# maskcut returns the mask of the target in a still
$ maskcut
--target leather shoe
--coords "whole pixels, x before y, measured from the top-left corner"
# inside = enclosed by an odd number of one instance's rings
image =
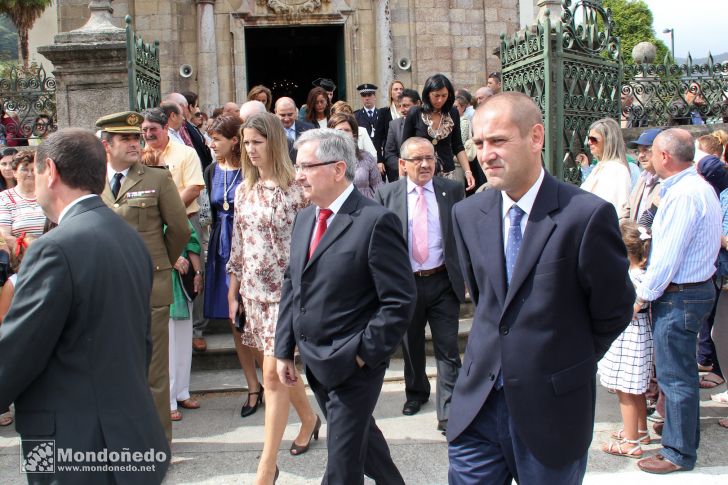
[[[421,405],[425,403],[426,401],[413,400],[409,400],[405,402],[402,411],[403,415],[409,416],[417,414],[421,410]]]
[[[200,352],[204,352],[207,350],[207,346],[206,341],[204,338],[193,338],[192,341],[192,347],[194,351]]]
[[[657,435],[662,436],[662,434],[664,426],[664,422],[658,422],[653,424],[653,429]]]
[[[665,474],[683,470],[682,467],[671,462],[662,455],[658,453],[657,455],[639,460],[637,463],[638,467],[643,471],[655,474]]]

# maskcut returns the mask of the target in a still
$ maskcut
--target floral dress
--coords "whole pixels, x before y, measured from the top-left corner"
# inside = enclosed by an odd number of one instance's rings
[[[240,291],[246,315],[246,321],[242,334],[243,344],[263,351],[265,356],[272,356],[274,351],[274,338],[284,272],[288,264],[292,226],[297,213],[309,203],[304,197],[302,185],[295,181],[285,190],[278,186],[270,186],[259,181],[248,191],[242,183],[236,190],[233,234],[231,251],[227,271],[235,275],[241,283]]]

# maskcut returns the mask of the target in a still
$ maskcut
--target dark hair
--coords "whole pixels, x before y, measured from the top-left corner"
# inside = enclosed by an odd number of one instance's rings
[[[66,128],[53,133],[38,146],[35,159],[35,168],[38,173],[43,173],[47,166],[46,159],[53,160],[61,180],[68,187],[76,189],[87,190],[95,194],[99,194],[103,191],[106,180],[106,152],[100,140],[89,130],[78,128]]]
[[[446,88],[448,92],[448,97],[440,111],[441,113],[445,114],[449,113],[454,103],[454,98],[455,98],[453,85],[447,77],[438,73],[428,78],[425,83],[422,93],[422,111],[426,113],[431,113],[435,110],[430,103],[429,94],[434,91]]]
[[[270,111],[272,103],[272,94],[270,89],[263,85],[257,85],[249,90],[247,99],[250,101],[257,100],[257,96],[262,93],[266,95],[266,100],[264,103],[266,107],[266,111]]]
[[[456,97],[460,96],[464,97],[467,102],[468,105],[472,104],[473,98],[472,94],[468,91],[462,88],[455,91],[457,92],[455,93]]]
[[[163,126],[168,125],[168,118],[165,112],[160,108],[153,108],[143,111],[142,113],[144,120],[150,122],[157,123]]]
[[[3,158],[7,156],[14,156],[17,152],[18,154],[18,150],[12,147],[5,147],[0,150],[0,158]]]
[[[418,92],[412,89],[407,88],[403,90],[398,99],[400,102],[402,98],[406,97],[410,98],[413,102],[415,104],[421,101],[421,100],[420,96]]]
[[[324,111],[324,114],[327,120],[330,116],[330,110],[331,108],[327,92],[322,87],[315,87],[309,91],[306,109],[306,121],[312,122],[315,126],[319,123],[316,118],[315,105],[318,96],[323,96],[326,104]]]
[[[223,108],[218,108],[220,107],[213,109],[211,117],[213,119],[215,119],[223,114],[224,110]]]
[[[160,108],[169,119],[170,114],[173,113],[180,115],[182,114],[182,111],[178,104],[173,102],[163,102],[160,104]]]
[[[241,132],[242,120],[239,116],[219,116],[212,121],[207,131],[209,135],[216,133],[228,139],[238,137],[239,142],[233,146],[233,153],[239,162],[241,155],[241,146],[242,136]]]
[[[648,228],[638,225],[635,221],[629,220],[623,220],[620,224],[620,229],[623,241],[627,250],[628,255],[638,262],[641,268],[645,270],[650,252],[651,235]]]
[[[11,162],[11,166],[12,170],[17,170],[21,165],[26,164],[32,164],[36,153],[34,150],[24,150],[16,153],[13,157]]]
[[[497,80],[498,83],[501,83],[501,73],[497,71],[493,72],[492,72],[488,75],[488,79],[492,78],[496,80]]]
[[[179,93],[187,100],[187,102],[190,107],[193,106],[197,105],[199,99],[197,94],[193,92],[189,91]]]

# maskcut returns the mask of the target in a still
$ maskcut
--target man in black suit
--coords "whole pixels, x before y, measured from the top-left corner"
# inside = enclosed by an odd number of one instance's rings
[[[334,130],[317,129],[305,132],[297,142],[297,177],[312,205],[299,213],[292,229],[290,261],[284,279],[275,342],[275,355],[278,360],[278,372],[282,383],[293,386],[296,376],[293,359],[296,345],[299,349],[309,383],[328,422],[328,462],[322,484],[360,484],[365,474],[380,484],[405,484],[392,459],[387,444],[372,415],[380,393],[387,364],[405,332],[414,308],[415,286],[400,223],[395,215],[359,193],[352,184],[356,164],[355,147],[352,137]]]
[[[283,125],[286,136],[288,140],[289,150],[289,154],[292,161],[295,163],[297,151],[294,147],[295,142],[300,136],[304,132],[311,129],[314,129],[314,125],[305,121],[297,120],[297,115],[298,111],[294,99],[287,97],[281,97],[276,101],[274,109],[276,115],[280,120]]]
[[[376,106],[376,92],[378,88],[375,84],[365,83],[356,87],[361,97],[362,103],[362,107],[353,113],[359,126],[366,129],[375,146],[378,146],[375,138],[377,135],[377,129],[379,122],[379,111]]]
[[[409,89],[404,89],[398,98],[400,118],[391,121],[389,127],[387,134],[386,142],[383,150],[386,175],[389,182],[393,182],[399,179],[400,152],[400,148],[402,144],[404,122],[409,111],[413,106],[419,106],[421,103],[420,97],[416,90]]]
[[[450,463],[449,484],[510,483],[511,477],[520,483],[579,484],[583,479],[594,424],[596,363],[631,320],[635,293],[628,276],[628,262],[614,207],[600,198],[545,174],[540,160],[545,135],[541,112],[529,97],[521,93],[505,92],[489,98],[473,117],[473,139],[490,187],[456,205],[453,212],[454,232],[463,273],[476,309],[463,364],[453,395],[447,432]]]
[[[60,225],[28,247],[18,280],[12,305],[0,330],[0,409],[15,401],[18,432],[23,440],[55,441],[55,474],[28,474],[30,483],[105,484],[161,484],[169,463],[170,451],[147,384],[147,370],[151,356],[150,311],[149,303],[152,283],[152,261],[143,242],[134,229],[113,213],[98,196],[106,185],[106,156],[103,145],[89,130],[65,129],[52,134],[38,147],[35,164],[37,200],[48,218]],[[152,471],[76,472],[59,470],[60,465],[151,465]],[[24,466],[31,472],[38,454],[37,441],[23,441]],[[67,462],[61,450],[92,454],[100,461]],[[136,463],[122,456],[152,451],[153,462]],[[105,451],[122,454],[121,462],[113,462],[103,458]]]
[[[442,432],[446,429],[452,392],[461,364],[457,340],[460,303],[464,301],[464,283],[457,256],[450,215],[454,204],[465,197],[463,184],[440,177],[434,177],[436,161],[433,145],[426,139],[412,136],[401,147],[402,157],[399,162],[407,177],[393,183],[381,186],[375,198],[400,218],[402,232],[408,243],[409,257],[417,288],[417,297],[415,311],[404,340],[406,402],[403,408],[403,415],[415,415],[429,398],[430,386],[425,367],[425,327],[429,321],[437,365],[437,391],[436,396],[438,427]]]

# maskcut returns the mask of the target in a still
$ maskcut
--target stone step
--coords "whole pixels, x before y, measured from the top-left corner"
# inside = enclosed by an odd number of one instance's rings
[[[227,329],[227,333],[214,333],[206,336],[207,346],[207,351],[203,352],[193,352],[192,361],[192,374],[201,371],[210,371],[229,370],[240,371],[240,366],[235,349],[233,338],[228,325]],[[459,324],[458,340],[459,350],[464,353],[465,348],[472,324],[472,318],[461,318]],[[432,338],[429,326],[427,326],[425,331],[426,335],[426,355],[430,356],[435,354],[432,343]],[[394,358],[402,358],[402,352],[400,346],[394,354]]]

